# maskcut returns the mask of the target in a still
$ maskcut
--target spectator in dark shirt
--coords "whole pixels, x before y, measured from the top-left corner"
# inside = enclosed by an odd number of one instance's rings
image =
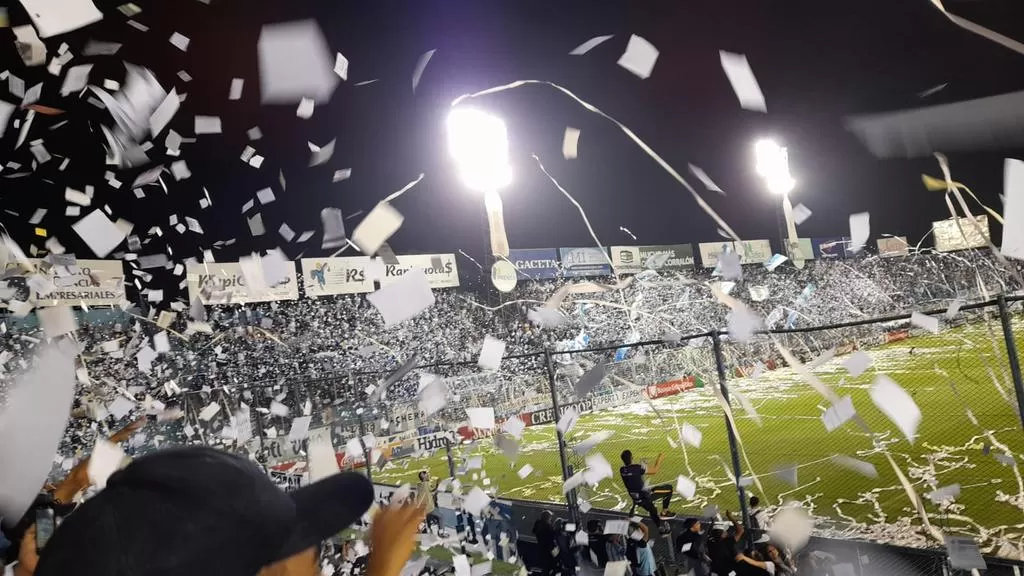
[[[554,525],[554,518],[551,511],[545,510],[533,526],[533,533],[537,541],[540,550],[539,559],[540,568],[545,576],[551,576],[557,573],[559,564],[556,560],[560,552]]]
[[[708,576],[710,560],[707,556],[706,545],[704,536],[701,532],[702,524],[698,519],[690,518],[684,522],[684,531],[676,538],[676,552],[681,554],[684,561],[683,571],[691,572],[694,576]]]
[[[644,477],[648,475],[654,476],[659,472],[664,459],[664,454],[659,454],[653,466],[649,468],[644,464],[634,464],[631,450],[622,451],[621,457],[623,465],[620,469],[621,478],[628,494],[635,503],[648,511],[653,521],[662,533],[668,533],[671,529],[666,525],[662,525],[662,518],[671,518],[676,515],[668,509],[674,491],[670,484],[664,484],[648,487]],[[662,511],[660,515],[655,504],[657,499],[662,499]]]

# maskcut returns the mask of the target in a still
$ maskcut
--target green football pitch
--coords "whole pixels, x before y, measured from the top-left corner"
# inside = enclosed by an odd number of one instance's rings
[[[814,373],[840,396],[849,396],[865,427],[851,421],[828,433],[821,418],[829,403],[795,372],[787,368],[763,373],[757,378],[732,378],[727,384],[750,399],[761,425],[734,401],[733,408],[743,449],[742,474],[758,478],[745,488],[771,507],[798,500],[814,514],[819,533],[917,546],[929,545],[916,512],[884,453],[889,453],[923,499],[931,523],[941,530],[969,534],[978,538],[987,553],[1015,557],[1024,537],[1024,484],[1018,466],[1024,457],[1024,438],[998,321],[989,325],[978,323],[866,350],[874,362],[864,374],[852,378],[843,366],[843,355],[817,368]],[[738,510],[724,415],[709,386],[675,396],[582,415],[566,438],[569,446],[603,430],[613,434],[590,453],[601,453],[617,473],[580,492],[594,507],[621,510],[630,505],[617,474],[621,451],[631,449],[637,457],[651,461],[662,451],[666,456],[661,472],[649,482],[674,484],[681,474],[698,483],[693,500],[673,499],[672,508],[680,514],[698,513],[711,503],[723,510]],[[474,484],[493,491],[499,497],[564,503],[554,425],[526,428],[517,460],[511,462],[487,439],[453,449],[457,464],[474,455],[483,455],[483,468],[458,475],[464,491]],[[913,445],[872,401],[868,390],[881,373],[898,383],[912,396],[923,415]],[[414,483],[417,472],[427,468],[436,479],[449,476],[444,450],[430,456],[395,461],[373,475],[376,482]],[[837,464],[834,455],[843,455],[873,464],[878,476],[870,477]],[[679,446],[677,428],[685,422],[702,431],[701,446]],[[930,501],[928,492],[959,484],[959,495],[940,504]],[[1024,354],[1024,323],[1015,323],[1018,349]],[[517,472],[528,464],[534,471],[521,480]],[[791,484],[792,475],[777,471],[796,467],[796,485]],[[717,382],[713,374],[698,374],[709,383]],[[570,461],[582,468],[584,460],[570,455]]]

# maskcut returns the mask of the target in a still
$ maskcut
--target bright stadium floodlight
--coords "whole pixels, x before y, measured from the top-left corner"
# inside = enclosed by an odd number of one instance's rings
[[[782,235],[783,244],[794,265],[798,268],[804,268],[805,257],[800,246],[792,213],[793,208],[788,194],[795,188],[795,181],[790,174],[787,149],[771,139],[763,139],[756,142],[755,146],[756,164],[756,171],[762,177],[769,192],[781,196],[781,203],[785,220],[786,228]]]
[[[762,139],[755,144],[756,162],[756,171],[764,180],[769,191],[775,194],[786,195],[794,189],[795,182],[789,171],[787,149],[770,139]]]
[[[509,248],[503,218],[503,206],[498,190],[507,186],[511,181],[507,133],[505,123],[499,118],[473,108],[456,108],[450,111],[447,121],[449,151],[458,166],[461,178],[465,185],[471,189],[483,193],[490,232],[491,252],[496,257],[509,257]]]
[[[473,108],[455,108],[449,114],[447,121],[449,152],[457,164],[461,178],[466,186],[478,192],[487,192],[496,191],[508,185],[511,181],[511,168],[508,162],[509,157],[507,133],[505,125],[501,119]]]

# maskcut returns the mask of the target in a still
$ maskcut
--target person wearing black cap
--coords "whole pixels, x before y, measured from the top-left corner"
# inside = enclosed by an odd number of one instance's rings
[[[34,576],[79,575],[125,576],[147,575],[232,576],[310,576],[319,574],[318,553],[320,543],[359,519],[370,507],[375,493],[366,477],[355,473],[337,474],[289,493],[282,492],[258,466],[243,458],[204,446],[163,450],[141,457],[109,477],[106,488],[84,503],[62,523],[40,554]],[[417,506],[389,509],[377,515],[371,534],[372,545],[370,574],[374,576],[397,576],[414,549],[414,537],[423,514]]]

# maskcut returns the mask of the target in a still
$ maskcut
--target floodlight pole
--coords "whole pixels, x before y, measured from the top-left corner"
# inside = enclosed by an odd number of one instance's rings
[[[739,483],[742,476],[737,440],[728,415],[725,416],[734,476],[736,480],[736,487],[744,526],[750,526],[750,521],[745,488]],[[727,404],[729,404],[729,395],[726,378],[724,358],[719,331],[715,330],[711,333],[720,391]]]
[[[506,258],[509,256],[510,250],[507,238],[503,214],[503,203],[496,189],[489,189],[484,192],[485,209],[486,209],[490,233],[490,243],[492,256],[496,258],[502,257]]]

